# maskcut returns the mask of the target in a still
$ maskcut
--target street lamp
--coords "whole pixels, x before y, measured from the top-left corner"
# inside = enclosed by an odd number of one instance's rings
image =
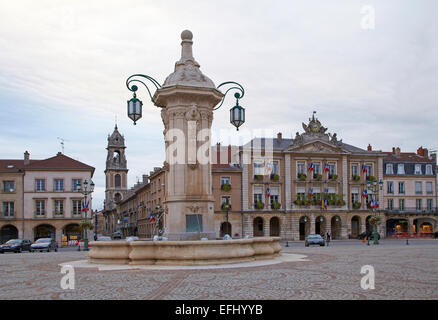
[[[142,116],[142,101],[136,97],[136,92],[138,89],[137,85],[131,85],[134,81],[143,84],[147,90],[152,103],[157,107],[162,108],[166,107],[158,104],[153,98],[151,91],[146,83],[141,80],[145,79],[152,83],[155,89],[160,89],[161,85],[153,78],[147,75],[141,74],[134,74],[127,78],[126,85],[129,90],[133,92],[133,98],[127,101],[127,113],[129,118],[134,121],[134,125]],[[222,105],[228,92],[232,90],[237,90],[240,92],[235,92],[234,96],[236,99],[236,105],[230,109],[230,123],[234,125],[238,131],[240,126],[245,122],[245,109],[239,105],[239,99],[243,98],[245,90],[238,82],[228,81],[217,86],[217,90],[223,86],[231,85],[231,87],[226,90],[220,104],[212,110],[218,110]]]
[[[376,177],[375,179],[374,177],[373,181],[368,180],[367,184],[367,188],[373,192],[371,193],[375,195],[375,202],[373,207],[372,210],[374,214],[374,244],[377,245],[379,244],[378,237],[378,226],[377,228],[379,216],[377,214],[377,207],[379,190],[383,190],[383,181],[381,180],[377,183]],[[379,186],[376,185],[378,184]]]
[[[80,181],[77,182],[76,187],[77,192],[81,193],[84,197],[84,201],[82,207],[82,209],[85,213],[85,217],[84,221],[85,226],[84,231],[84,251],[89,251],[88,244],[87,230],[87,226],[86,223],[88,222],[87,217],[87,213],[89,209],[89,205],[87,201],[87,197],[94,191],[95,183],[90,179],[91,183],[89,183],[86,179],[83,183],[83,187]]]

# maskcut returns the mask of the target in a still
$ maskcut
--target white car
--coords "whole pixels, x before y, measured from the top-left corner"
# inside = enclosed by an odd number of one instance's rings
[[[111,237],[107,236],[101,236],[97,238],[97,241],[110,241],[112,240]]]
[[[139,239],[139,237],[135,236],[129,236],[131,237],[126,237],[126,238],[125,240],[129,242],[132,241],[138,241]]]

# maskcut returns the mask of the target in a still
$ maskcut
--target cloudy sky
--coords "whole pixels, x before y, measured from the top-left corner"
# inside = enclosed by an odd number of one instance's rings
[[[2,1],[0,13],[0,142],[2,146],[0,159],[22,158],[26,149],[34,160],[52,157],[61,149],[59,137],[65,139],[65,154],[96,167],[94,206],[101,209],[104,196],[104,176],[107,136],[113,131],[116,115],[119,129],[126,138],[130,186],[143,174],[164,161],[163,130],[159,110],[148,103],[147,92],[141,88],[138,96],[145,102],[143,119],[134,127],[126,115],[126,102],[131,96],[125,85],[126,78],[135,72],[150,75],[162,83],[180,56],[180,32],[187,28],[194,33],[193,53],[203,72],[217,84],[231,80],[241,83],[247,91],[241,103],[246,109],[246,130],[264,129],[268,132],[282,132],[284,137],[294,136],[315,109],[322,124],[345,142],[363,148],[370,143],[374,149],[389,151],[394,146],[400,146],[403,151],[414,151],[421,145],[432,150],[438,149],[437,134],[438,107],[438,29],[436,19],[438,2],[434,0],[400,1],[396,0],[362,1],[357,0],[263,1],[65,1]],[[225,107],[216,111],[213,126],[214,141],[234,142],[215,133],[225,131],[239,138],[230,126],[228,109],[235,102],[228,98]],[[373,10],[375,19],[374,28],[363,28]]]

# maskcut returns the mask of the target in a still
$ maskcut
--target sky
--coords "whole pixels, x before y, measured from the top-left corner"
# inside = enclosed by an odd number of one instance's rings
[[[145,89],[139,88],[138,97],[143,100],[143,117],[135,127],[126,114],[126,102],[132,96],[125,86],[126,77],[136,73],[148,74],[162,84],[181,56],[181,32],[187,28],[193,32],[193,53],[203,72],[217,85],[226,81],[235,81],[243,85],[246,94],[239,103],[246,108],[246,122],[238,133],[229,122],[229,110],[234,104],[232,97],[226,99],[224,106],[214,113],[212,143],[244,143],[245,133],[267,136],[282,132],[284,138],[293,138],[315,110],[321,123],[346,143],[365,149],[370,143],[374,150],[390,151],[396,145],[404,152],[415,152],[419,146],[437,151],[438,115],[438,28],[436,20],[438,2],[434,0],[402,1],[393,0],[365,1],[357,0],[213,1],[44,1],[3,1],[0,12],[0,138],[2,159],[21,159],[27,149],[32,159],[43,159],[51,157],[61,150],[60,138],[64,139],[64,154],[97,168],[93,178],[96,186],[93,198],[94,208],[102,209],[104,197],[104,178],[107,138],[113,131],[116,117],[119,131],[126,137],[129,187],[164,161],[163,126],[159,110],[150,103]]]

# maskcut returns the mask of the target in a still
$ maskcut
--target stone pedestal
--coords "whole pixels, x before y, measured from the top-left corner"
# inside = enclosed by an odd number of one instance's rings
[[[167,77],[162,87],[155,92],[154,99],[158,105],[165,106],[160,113],[165,127],[164,134],[166,149],[166,199],[164,203],[165,217],[164,235],[171,240],[197,240],[203,237],[213,239],[217,236],[214,227],[214,200],[212,192],[210,147],[211,143],[211,126],[213,118],[213,108],[221,101],[223,94],[217,90],[213,82],[200,71],[199,65],[192,56],[192,33],[187,30],[181,34],[182,42],[182,57],[175,65],[175,71]]]

